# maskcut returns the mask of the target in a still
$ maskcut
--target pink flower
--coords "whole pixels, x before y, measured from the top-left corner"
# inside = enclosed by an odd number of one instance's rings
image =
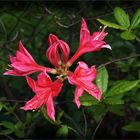
[[[35,72],[41,71],[48,72],[52,72],[52,69],[51,68],[47,68],[43,66],[38,65],[29,53],[24,47],[21,41],[19,43],[19,49],[16,53],[16,56],[11,56],[10,58],[11,64],[10,66],[12,69],[5,72],[4,75],[8,75],[21,76],[25,76]]]
[[[50,33],[49,39],[49,43],[50,47],[48,49],[46,53],[46,55],[50,61],[55,67],[59,68],[61,64],[66,64],[67,61],[69,56],[70,51],[69,47],[67,43],[57,38],[55,35],[51,34]],[[58,52],[60,51],[61,53]]]
[[[75,98],[74,100],[77,105],[79,109],[80,105],[79,97],[83,95],[84,91],[84,90],[89,93],[89,94],[93,96],[98,100],[102,99],[101,98],[101,93],[99,89],[96,85],[91,82],[94,81],[96,77],[96,71],[95,66],[93,66],[90,68],[88,67],[86,63],[82,62],[78,62],[79,66],[75,69],[74,73],[70,72],[69,73],[68,80],[70,84],[75,85],[76,85]]]
[[[63,84],[61,82],[59,79],[54,82],[53,83],[49,76],[49,75],[42,72],[42,73],[39,74],[38,77],[37,81],[35,81],[31,78],[27,76],[26,77],[27,82],[28,84],[32,89],[35,93],[35,96],[30,100],[26,103],[24,107],[22,107],[22,109],[27,110],[34,110],[38,109],[44,104],[46,105],[47,111],[48,116],[54,121],[55,121],[55,113],[53,101],[53,98],[59,95],[60,92]]]
[[[72,65],[75,60],[85,53],[90,52],[100,51],[102,48],[106,48],[111,49],[111,47],[107,44],[106,43],[104,40],[104,39],[107,34],[107,33],[104,32],[105,27],[104,29],[103,27],[103,30],[98,32],[94,32],[91,36],[90,33],[87,27],[86,21],[83,19],[82,18],[82,23],[80,33],[80,45],[77,51],[74,55],[69,61],[69,65]]]

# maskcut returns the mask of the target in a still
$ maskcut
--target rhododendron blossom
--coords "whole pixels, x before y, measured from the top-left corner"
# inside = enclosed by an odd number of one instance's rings
[[[37,81],[35,81],[31,78],[27,76],[26,77],[27,82],[28,84],[35,93],[35,95],[31,100],[26,103],[24,107],[22,107],[22,109],[27,110],[31,110],[40,108],[43,104],[45,104],[47,108],[47,112],[49,117],[53,120],[55,120],[54,114],[55,116],[55,114],[53,102],[53,98],[59,95],[60,92],[63,84],[62,84],[60,80],[58,79],[54,82],[52,82],[52,81],[48,74],[42,73],[41,72],[38,76],[38,77]]]
[[[19,43],[19,49],[16,53],[16,56],[10,56],[11,65],[9,65],[12,69],[5,72],[4,75],[8,75],[21,76],[25,76],[35,72],[41,71],[48,72],[53,72],[53,69],[49,68],[47,68],[43,66],[38,65],[29,53],[24,47],[21,41]]]
[[[79,57],[85,53],[90,52],[100,51],[102,48],[106,48],[111,49],[111,47],[107,44],[106,43],[104,40],[104,39],[107,34],[107,33],[104,32],[105,28],[104,26],[103,30],[102,30],[98,32],[94,32],[91,36],[87,26],[86,22],[83,18],[82,20],[82,23],[80,33],[80,42],[79,47],[77,51],[71,59],[70,59],[68,64],[71,65],[72,65],[75,60],[79,58]]]
[[[50,119],[54,121],[55,121],[55,116],[54,101],[53,103],[54,98],[58,96],[60,94],[63,84],[64,80],[68,79],[68,82],[72,85],[76,86],[75,94],[74,96],[74,100],[79,109],[81,104],[79,98],[79,97],[83,95],[84,91],[96,98],[98,100],[102,99],[101,98],[101,92],[99,88],[93,83],[96,77],[97,72],[95,66],[93,66],[89,67],[86,63],[82,61],[78,62],[78,66],[73,73],[70,69],[70,67],[74,62],[76,60],[82,55],[88,52],[95,52],[99,51],[103,48],[106,48],[111,49],[111,47],[104,41],[104,37],[108,34],[104,32],[105,28],[104,29],[98,32],[94,32],[91,36],[87,26],[86,22],[83,18],[80,33],[80,40],[79,47],[75,54],[69,59],[70,50],[69,46],[65,41],[61,40],[56,36],[52,34],[49,35],[49,39],[48,40],[49,47],[46,52],[46,55],[48,59],[54,67],[55,68],[50,68],[43,66],[38,65],[29,53],[23,46],[21,42],[19,42],[19,49],[16,53],[16,56],[11,56],[10,59],[11,63],[10,65],[11,69],[6,71],[3,75],[26,76],[26,80],[29,86],[35,94],[33,98],[26,103],[22,108],[24,110],[36,110],[43,106],[44,104],[46,107],[47,113]],[[37,77],[36,81],[27,75],[31,74],[35,72],[40,72]],[[57,75],[56,76],[56,80],[53,82],[48,74],[48,73]]]
[[[75,69],[74,73],[70,72],[69,72],[68,76],[68,80],[70,84],[76,85],[75,97],[75,101],[79,109],[80,105],[79,97],[84,93],[84,90],[88,93],[95,97],[98,100],[100,100],[101,96],[101,93],[99,89],[96,85],[91,82],[94,81],[96,77],[96,71],[95,66],[93,66],[90,68],[88,68],[88,65],[86,63],[82,62],[78,62],[79,66]]]

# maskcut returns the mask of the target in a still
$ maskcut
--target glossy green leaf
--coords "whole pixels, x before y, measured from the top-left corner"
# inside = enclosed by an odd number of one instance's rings
[[[131,25],[130,28],[133,29],[137,28],[140,23],[140,8],[139,8],[134,15],[131,21]]]
[[[126,28],[128,28],[130,25],[129,15],[121,8],[120,7],[116,7],[114,10],[114,16],[118,23],[122,26]]]
[[[126,40],[134,40],[136,37],[136,35],[131,32],[126,31],[121,33],[121,38],[125,39]]]
[[[109,97],[118,95],[123,94],[133,89],[139,82],[139,80],[131,81],[123,81],[125,80],[121,81],[117,84],[111,88],[107,94],[105,94],[105,97]]]
[[[99,69],[97,73],[96,79],[96,83],[97,85],[100,89],[102,93],[105,93],[107,89],[108,83],[108,73],[105,67],[104,67],[100,69]]]
[[[85,93],[86,94],[82,94],[84,95],[80,97],[80,101],[83,106],[90,106],[95,105],[99,103],[99,101],[94,98],[94,97],[90,95]]]
[[[66,125],[62,125],[60,129],[57,131],[56,135],[59,137],[66,137],[68,134],[68,126]]]
[[[105,103],[111,105],[115,105],[124,104],[124,100],[121,98],[117,96],[118,97],[111,97],[113,98],[109,97],[111,98],[106,98],[104,101]]]
[[[140,121],[136,121],[134,122],[130,122],[127,126],[126,124],[123,128],[123,130],[130,131],[136,131],[140,132]]]
[[[127,28],[119,25],[105,20],[99,19],[96,20],[98,21],[102,24],[111,28],[123,30],[127,30]]]

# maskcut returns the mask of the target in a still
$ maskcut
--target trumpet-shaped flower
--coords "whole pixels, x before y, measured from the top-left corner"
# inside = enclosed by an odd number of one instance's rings
[[[104,29],[103,27],[103,30],[98,32],[94,32],[91,36],[87,26],[86,22],[83,18],[82,20],[82,23],[80,33],[80,42],[79,47],[77,51],[71,59],[70,59],[68,64],[71,65],[72,65],[75,60],[79,58],[79,57],[85,53],[90,52],[100,51],[102,48],[106,48],[111,49],[111,47],[107,44],[106,43],[104,40],[104,39],[107,34],[107,33],[104,32],[105,27]]]
[[[59,68],[61,64],[66,64],[67,61],[69,56],[70,51],[69,47],[67,43],[57,38],[55,35],[51,34],[50,33],[49,39],[49,43],[50,47],[48,49],[46,53],[46,55],[50,61],[55,67]],[[61,53],[58,52],[60,51]]]
[[[93,96],[98,100],[100,100],[101,96],[101,93],[99,89],[96,85],[92,83],[95,80],[96,76],[96,71],[95,66],[93,66],[90,68],[88,67],[86,63],[82,62],[78,62],[79,66],[75,69],[74,73],[70,72],[69,71],[68,77],[69,83],[73,85],[76,85],[75,98],[75,102],[77,105],[79,109],[80,105],[79,97],[83,95],[84,91],[84,90],[88,93]]]
[[[52,72],[52,69],[51,68],[47,68],[43,66],[38,65],[29,53],[24,47],[22,43],[23,42],[19,42],[19,49],[16,53],[16,56],[10,56],[10,58],[11,66],[10,64],[11,70],[6,71],[4,74],[5,75],[23,76],[25,76],[35,72],[41,71],[48,72]]]
[[[62,86],[63,85],[59,79],[54,82],[53,83],[49,76],[49,75],[44,73],[40,73],[38,76],[38,77],[37,81],[35,81],[31,78],[27,76],[26,77],[27,82],[28,84],[35,93],[35,96],[30,100],[26,103],[24,107],[22,107],[22,109],[27,110],[35,110],[40,108],[43,104],[46,105],[48,117],[49,116],[54,122],[55,118],[55,112],[54,108],[53,99],[54,97],[58,96],[61,90]]]

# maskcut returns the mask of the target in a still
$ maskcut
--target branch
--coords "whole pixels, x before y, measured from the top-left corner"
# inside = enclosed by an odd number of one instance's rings
[[[77,132],[78,135],[79,133],[80,139],[85,139],[85,137],[83,133],[76,123],[71,116],[69,116],[65,111],[64,113],[64,117],[70,121],[73,125],[75,128],[74,130],[78,131]],[[59,106],[57,106],[59,110],[62,110]],[[63,111],[64,111],[65,110],[63,110]]]
[[[93,132],[91,139],[92,140],[94,140],[95,136],[95,135],[97,132],[101,124],[105,117],[107,113],[106,111],[102,116],[102,117],[100,121],[97,126]]]
[[[100,65],[100,66],[97,67],[97,69],[99,69],[103,67],[111,64],[119,61],[123,61],[126,60],[137,57],[140,57],[140,54],[136,54],[131,56],[130,56],[116,59],[108,62]]]

